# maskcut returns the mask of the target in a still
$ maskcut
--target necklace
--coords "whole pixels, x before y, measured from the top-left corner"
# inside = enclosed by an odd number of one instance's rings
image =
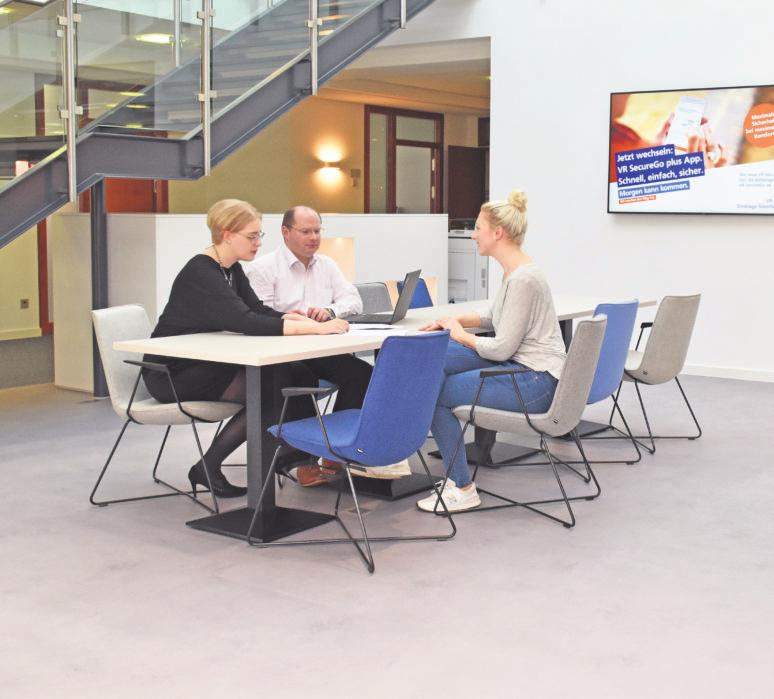
[[[221,272],[230,288],[232,286],[232,272],[230,271],[227,273],[223,265],[216,246],[212,244],[212,248],[214,252],[220,267]]]

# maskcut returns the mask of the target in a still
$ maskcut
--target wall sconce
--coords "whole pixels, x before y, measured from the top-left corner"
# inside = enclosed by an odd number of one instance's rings
[[[322,183],[331,186],[338,184],[343,179],[343,174],[341,166],[337,163],[327,162],[323,161],[318,171],[318,175]]]

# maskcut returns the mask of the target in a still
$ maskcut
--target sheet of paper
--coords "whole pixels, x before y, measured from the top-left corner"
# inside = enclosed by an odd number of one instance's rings
[[[395,335],[404,335],[410,332],[408,329],[385,324],[350,324],[348,333],[355,335],[376,335],[380,336]]]

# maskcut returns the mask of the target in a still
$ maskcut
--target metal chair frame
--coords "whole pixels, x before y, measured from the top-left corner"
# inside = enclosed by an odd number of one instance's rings
[[[623,372],[629,377],[635,389],[648,434],[632,436],[624,418],[624,423],[629,434],[625,434],[618,428],[613,425],[614,414],[612,410],[608,421],[609,427],[621,436],[595,437],[599,439],[611,439],[630,438],[651,454],[655,454],[656,448],[655,439],[682,439],[695,440],[701,437],[703,433],[695,413],[677,376],[674,379],[697,429],[697,433],[693,435],[654,435],[650,423],[639,386],[640,382],[647,386],[629,373]],[[645,330],[653,327],[653,322],[642,322],[640,328],[640,332],[634,349],[638,351]],[[624,382],[622,381],[615,395],[616,404]],[[649,440],[650,446],[644,443],[644,438]],[[623,417],[619,407],[619,414]]]
[[[575,516],[570,503],[579,500],[595,500],[601,493],[601,487],[586,456],[575,428],[569,433],[580,453],[585,470],[585,474],[574,468],[571,463],[558,458],[550,451],[546,438],[551,436],[538,429],[532,422],[526,409],[521,392],[515,378],[516,374],[531,371],[528,369],[493,369],[480,371],[480,382],[467,420],[456,445],[451,462],[455,459],[460,448],[463,448],[465,432],[470,425],[475,425],[475,412],[484,383],[487,378],[504,375],[509,375],[527,423],[540,437],[540,448],[545,455],[561,492],[562,498],[530,501],[519,501],[479,487],[478,491],[503,501],[504,504],[486,506],[464,511],[456,514],[468,514],[519,506],[561,524],[566,528],[572,528],[576,522]],[[563,465],[587,483],[593,482],[596,491],[589,495],[568,497],[557,468],[557,464]],[[556,503],[563,503],[567,509],[569,520],[558,517],[535,506]],[[477,464],[473,474],[473,480],[475,480],[480,464]],[[438,511],[437,501],[433,513],[442,516]],[[443,487],[448,479],[448,469],[443,481]],[[445,506],[439,495],[439,502]]]
[[[405,541],[448,540],[456,536],[456,525],[444,503],[444,516],[448,517],[452,533],[445,535],[422,535],[369,537],[365,525],[351,473],[351,469],[360,470],[357,466],[368,466],[337,453],[331,446],[316,396],[332,389],[326,388],[315,388],[293,387],[282,389],[284,400],[279,422],[277,438],[281,439],[286,410],[290,398],[307,396],[311,397],[317,419],[328,450],[339,458],[342,462],[360,526],[362,537],[355,537],[350,531],[339,516],[339,506],[344,491],[343,487],[339,489],[334,509],[334,517],[345,533],[347,538],[306,539],[299,541],[284,541],[266,542],[256,541],[252,536],[257,518],[263,503],[268,486],[275,471],[277,459],[284,446],[280,444],[275,451],[270,468],[263,485],[247,534],[247,541],[249,545],[261,548],[267,548],[277,546],[295,546],[309,544],[352,543],[371,574],[376,570],[370,542]],[[419,457],[431,487],[440,498],[438,486],[430,473],[421,451],[417,449],[416,453]]]
[[[127,418],[123,425],[104,465],[101,470],[90,495],[89,500],[91,504],[102,507],[116,503],[128,502],[184,495],[203,508],[214,514],[220,513],[217,499],[212,492],[211,483],[209,473],[204,469],[209,488],[208,492],[212,493],[213,508],[198,499],[196,487],[191,491],[182,490],[158,477],[157,471],[166,442],[172,425],[167,425],[153,468],[152,477],[154,482],[166,487],[174,492],[107,500],[96,500],[96,494],[98,489],[127,428],[130,423],[143,424],[131,417],[131,409],[142,375],[140,371],[135,382],[126,411]],[[132,360],[124,360],[125,363],[166,374],[179,411],[190,419],[197,447],[202,463],[206,464],[199,435],[196,426],[196,422],[209,423],[217,422],[201,419],[191,414],[184,409],[179,399],[168,367],[160,363]]]

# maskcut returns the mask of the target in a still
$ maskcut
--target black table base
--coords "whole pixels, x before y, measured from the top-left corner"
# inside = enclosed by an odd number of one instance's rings
[[[259,517],[253,532],[253,539],[268,543],[335,520],[333,515],[281,507],[274,507]],[[200,530],[246,540],[248,529],[254,512],[253,508],[246,507],[186,522],[187,526]]]
[[[432,486],[428,481],[427,476],[423,474],[414,474],[395,479],[383,479],[363,477],[359,477],[353,469],[352,473],[356,490],[360,494],[389,501],[393,501],[407,496],[430,492]]]

